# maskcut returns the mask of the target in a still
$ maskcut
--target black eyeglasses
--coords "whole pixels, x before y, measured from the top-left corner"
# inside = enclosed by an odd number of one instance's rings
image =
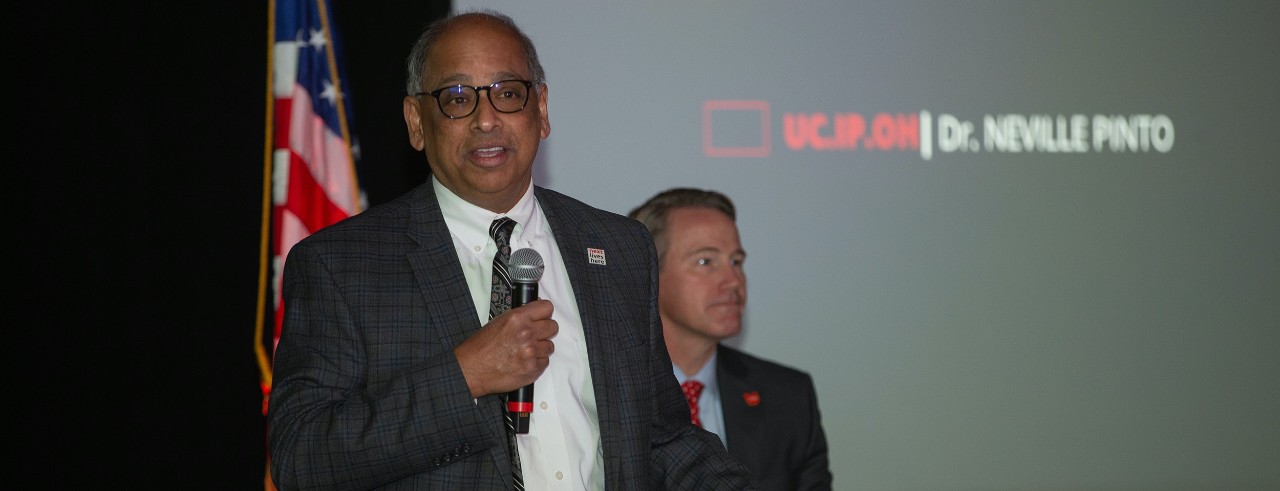
[[[439,108],[445,116],[451,119],[463,118],[472,114],[478,106],[479,96],[479,91],[486,90],[488,100],[497,111],[504,113],[514,113],[522,110],[527,104],[529,93],[534,83],[526,80],[513,79],[496,82],[487,86],[475,86],[457,85],[445,87],[429,92],[419,92],[416,96],[432,96],[437,102]]]

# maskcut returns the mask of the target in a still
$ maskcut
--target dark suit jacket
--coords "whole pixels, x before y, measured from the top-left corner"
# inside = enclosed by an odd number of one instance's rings
[[[274,381],[269,404],[269,438],[273,477],[281,489],[385,489],[512,490],[499,396],[491,394],[474,403],[452,349],[481,326],[430,181],[401,197],[312,234],[291,248],[283,276],[284,325],[274,360]],[[745,468],[729,456],[713,435],[689,424],[687,405],[672,373],[656,309],[656,258],[652,240],[639,222],[589,206],[543,187],[534,191],[558,243],[581,314],[597,403],[607,489],[755,489]],[[604,249],[606,265],[589,263],[587,248]]]
[[[828,468],[828,448],[821,422],[814,383],[807,373],[752,356],[724,345],[718,347],[716,374],[720,392],[728,450],[759,478],[760,490],[831,490],[832,476]]]

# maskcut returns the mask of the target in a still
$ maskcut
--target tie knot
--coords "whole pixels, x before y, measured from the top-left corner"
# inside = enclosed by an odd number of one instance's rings
[[[489,229],[489,234],[494,240],[497,248],[493,260],[491,281],[490,318],[496,317],[510,308],[512,299],[512,284],[508,269],[511,252],[510,237],[516,222],[508,217],[501,217],[493,221]]]
[[[509,244],[510,236],[517,222],[508,217],[499,217],[492,222],[489,228],[489,235],[497,242],[500,247]]]
[[[694,380],[688,380],[682,384],[682,388],[687,398],[695,402],[699,397],[704,386],[701,382]]]

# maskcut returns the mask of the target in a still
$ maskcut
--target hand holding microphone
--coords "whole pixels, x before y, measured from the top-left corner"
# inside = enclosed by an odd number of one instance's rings
[[[508,265],[512,286],[512,295],[511,308],[516,308],[538,299],[538,283],[544,271],[543,259],[537,251],[529,248],[524,248],[515,251],[511,254]],[[534,385],[531,383],[508,393],[507,411],[513,416],[516,433],[524,434],[529,432],[530,417],[533,407],[533,399]]]

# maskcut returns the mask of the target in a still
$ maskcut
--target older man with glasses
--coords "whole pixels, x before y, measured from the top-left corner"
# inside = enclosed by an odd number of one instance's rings
[[[637,489],[755,489],[754,477],[727,453],[714,434],[691,425],[687,405],[671,369],[657,310],[657,259],[653,242],[640,223],[532,184],[532,166],[541,141],[550,134],[547,87],[533,44],[508,17],[492,12],[472,12],[437,21],[423,32],[409,55],[404,115],[411,145],[425,153],[432,179],[405,195],[311,235],[293,247],[285,264],[283,295],[285,318],[275,359],[269,418],[272,475],[279,489]],[[536,289],[538,299],[513,305],[507,266],[528,249],[546,262]],[[534,389],[528,433],[512,432],[504,422],[506,395],[525,387]]]

